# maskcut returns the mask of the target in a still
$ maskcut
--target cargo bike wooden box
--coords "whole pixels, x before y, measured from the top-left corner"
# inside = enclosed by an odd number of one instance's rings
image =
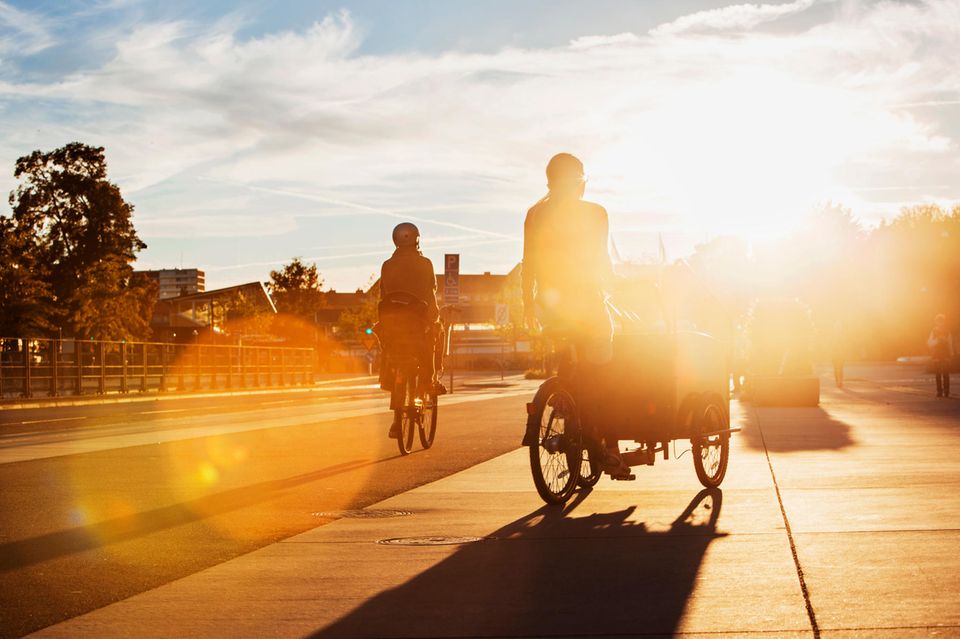
[[[678,442],[688,441],[698,479],[707,488],[719,487],[727,471],[730,435],[740,429],[730,427],[729,398],[729,324],[716,301],[696,280],[687,265],[680,263],[659,272],[655,281],[645,280],[625,283],[608,304],[616,324],[612,362],[589,374],[602,376],[599,411],[607,437],[630,443],[623,457],[628,466],[653,465],[658,454],[669,459]],[[528,447],[533,480],[540,496],[549,504],[563,504],[577,488],[595,485],[601,476],[596,453],[591,455],[592,439],[584,436],[577,377],[585,367],[578,366],[573,348],[565,348],[558,374],[544,382],[527,408],[527,428],[523,444]]]

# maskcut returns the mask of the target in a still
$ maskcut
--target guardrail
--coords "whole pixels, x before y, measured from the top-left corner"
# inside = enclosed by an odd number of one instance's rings
[[[310,384],[314,383],[316,358],[312,348],[142,342],[127,342],[34,338],[0,338],[0,399],[46,396],[50,397],[157,391],[187,391],[268,387]]]

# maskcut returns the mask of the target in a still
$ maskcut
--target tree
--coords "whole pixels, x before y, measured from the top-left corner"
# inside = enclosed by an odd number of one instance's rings
[[[40,276],[40,269],[29,249],[32,243],[30,238],[16,232],[11,220],[0,217],[0,336],[23,336],[44,334],[53,331],[54,327],[47,317],[51,302],[51,293],[48,285]]]
[[[299,257],[295,257],[291,262],[278,271],[271,271],[267,287],[279,313],[293,315],[313,321],[316,313],[323,305],[323,295],[321,291],[322,282],[316,264],[307,265]]]
[[[13,217],[3,218],[5,232],[25,242],[24,250],[38,279],[43,280],[49,286],[50,300],[43,313],[47,323],[61,327],[65,334],[100,339],[122,339],[143,338],[149,336],[149,319],[156,296],[155,291],[145,278],[134,278],[132,265],[137,253],[147,247],[136,234],[131,218],[133,207],[123,199],[118,187],[108,181],[104,149],[74,142],[48,153],[36,151],[17,160],[14,175],[20,182],[9,198]]]

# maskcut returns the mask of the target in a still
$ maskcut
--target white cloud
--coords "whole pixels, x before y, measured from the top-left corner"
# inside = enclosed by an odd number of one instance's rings
[[[146,24],[119,41],[109,62],[48,84],[29,84],[9,78],[0,87],[0,168],[21,154],[76,139],[107,146],[111,175],[137,205],[138,226],[161,237],[250,236],[265,222],[277,246],[327,218],[345,244],[387,235],[396,215],[420,217],[426,234],[447,234],[451,227],[479,239],[519,236],[523,210],[542,193],[545,159],[562,149],[583,155],[591,177],[589,193],[609,207],[613,228],[663,228],[696,235],[782,228],[790,216],[852,184],[877,188],[889,183],[950,184],[960,168],[957,143],[960,115],[952,104],[960,93],[960,17],[956,0],[917,3],[842,4],[818,26],[775,35],[749,31],[750,25],[803,10],[809,3],[742,5],[676,19],[673,33],[698,31],[696,38],[624,34],[576,38],[567,46],[544,49],[507,48],[488,54],[358,54],[361,32],[347,13],[337,14],[302,30],[244,40],[229,21],[205,28],[183,22]],[[747,31],[730,39],[723,29]],[[619,244],[626,258],[632,247]],[[335,243],[315,236],[313,243]]]
[[[17,57],[36,53],[53,45],[54,40],[43,18],[36,14],[18,9],[6,2],[0,0],[0,55]]]
[[[654,36],[673,35],[682,33],[730,30],[749,30],[763,23],[773,21],[786,16],[807,10],[815,4],[816,0],[798,0],[781,4],[739,4],[716,9],[702,11],[686,15],[656,27],[649,32]]]

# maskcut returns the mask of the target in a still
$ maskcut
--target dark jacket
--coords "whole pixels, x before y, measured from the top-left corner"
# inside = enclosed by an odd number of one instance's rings
[[[406,292],[427,303],[427,319],[432,323],[438,318],[439,311],[436,299],[437,283],[432,262],[421,254],[419,250],[414,247],[402,247],[396,249],[392,257],[383,263],[381,271],[380,291],[381,299],[388,294],[396,292]]]

